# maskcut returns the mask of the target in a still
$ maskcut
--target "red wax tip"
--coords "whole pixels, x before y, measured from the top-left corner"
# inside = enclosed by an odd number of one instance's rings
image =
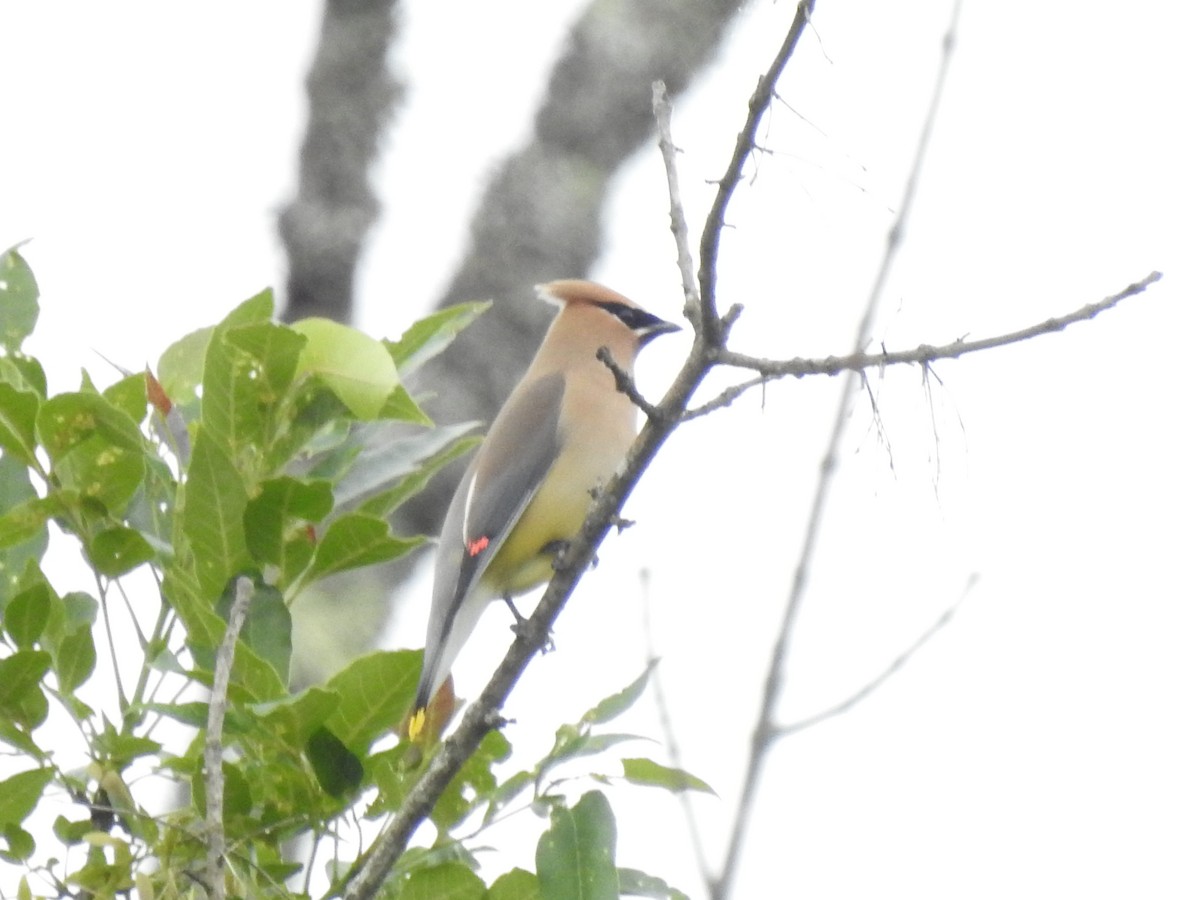
[[[488,547],[490,540],[487,536],[483,536],[467,544],[468,554],[473,557],[484,551]]]

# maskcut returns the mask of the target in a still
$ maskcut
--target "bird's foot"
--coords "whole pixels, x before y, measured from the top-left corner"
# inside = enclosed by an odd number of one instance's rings
[[[543,549],[543,552],[554,554],[551,565],[554,572],[562,571],[565,567],[565,555],[570,545],[570,541],[562,540],[556,540],[548,543]],[[593,569],[599,564],[598,556],[594,556],[590,564]]]
[[[516,607],[511,597],[506,595],[502,598],[515,620],[511,630],[519,634],[529,629],[529,622],[527,618],[522,615]]]
[[[539,636],[537,630],[528,619],[520,614],[511,598],[506,596],[502,598],[512,614],[515,620],[511,628],[514,634],[525,640],[533,640]],[[555,649],[552,635],[547,635],[540,652],[544,654]]]
[[[570,541],[566,540],[554,540],[545,545],[543,552],[551,554],[553,558],[551,562],[552,569],[556,572],[561,571],[565,566],[564,560],[567,551],[570,545]]]

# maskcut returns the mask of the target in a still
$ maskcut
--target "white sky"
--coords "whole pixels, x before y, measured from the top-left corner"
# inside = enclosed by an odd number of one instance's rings
[[[917,372],[894,370],[874,383],[892,459],[874,431],[865,397],[854,417],[788,671],[785,706],[796,720],[840,700],[883,668],[957,598],[970,572],[983,578],[955,620],[896,677],[852,713],[785,742],[774,752],[742,864],[739,897],[1196,897],[1200,838],[1200,682],[1194,400],[1200,143],[1194,121],[1200,66],[1193,44],[1200,14],[1181,4],[1057,3],[1030,10],[966,0],[953,68],[906,242],[885,294],[878,330],[890,349],[1008,331],[1092,302],[1159,268],[1164,281],[1100,319],[1022,346],[939,366],[928,396]],[[292,188],[303,112],[301,85],[315,36],[316,2],[58,5],[26,1],[0,10],[5,132],[0,144],[0,245],[33,238],[25,250],[43,286],[43,315],[31,349],[48,360],[55,390],[74,386],[79,359],[107,378],[92,348],[132,369],[281,275],[273,216]],[[713,862],[724,846],[765,661],[796,558],[836,384],[779,385],[676,436],[626,510],[639,526],[611,542],[556,629],[557,652],[536,661],[511,702],[515,740],[544,751],[554,728],[637,675],[644,654],[642,568],[650,567],[649,616],[687,766],[719,792],[696,801]],[[949,4],[864,3],[823,3],[780,92],[816,129],[779,106],[724,240],[721,299],[747,306],[732,343],[747,352],[822,356],[846,349],[900,195],[936,67]],[[395,61],[411,86],[376,179],[386,211],[361,278],[363,328],[393,337],[437,296],[460,251],[473,200],[495,161],[520,140],[574,3],[410,4]],[[722,57],[676,109],[691,225],[696,235],[751,91],[795,7],[752,3]],[[660,161],[650,147],[625,170],[609,211],[606,255],[591,275],[678,319],[678,302]],[[618,859],[693,891],[698,886],[676,801],[641,790],[613,789],[621,830]],[[461,693],[477,690],[504,649],[507,613],[487,620],[456,673]],[[648,394],[665,385],[685,346],[665,339],[649,350],[639,372]],[[487,838],[511,850],[490,866],[532,865],[532,830]],[[417,596],[396,623],[394,642],[414,646],[423,634],[424,598]],[[648,702],[619,728],[655,735],[658,716]]]

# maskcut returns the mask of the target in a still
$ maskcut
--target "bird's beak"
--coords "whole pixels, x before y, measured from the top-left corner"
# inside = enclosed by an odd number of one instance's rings
[[[639,346],[644,346],[658,336],[664,334],[680,331],[681,327],[673,323],[655,317],[654,319],[637,330]]]

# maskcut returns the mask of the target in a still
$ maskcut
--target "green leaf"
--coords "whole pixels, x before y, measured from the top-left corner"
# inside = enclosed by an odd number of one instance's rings
[[[46,755],[27,733],[19,728],[12,722],[0,717],[0,741],[35,759],[47,759]]]
[[[484,817],[484,825],[489,824],[510,803],[527,788],[536,782],[534,772],[523,770],[512,775],[491,792],[488,798],[488,808]]]
[[[0,344],[10,353],[17,351],[25,338],[33,332],[39,314],[38,303],[39,290],[32,270],[14,246],[0,256]]]
[[[404,900],[482,900],[489,895],[485,883],[468,867],[462,863],[452,862],[436,866],[419,869],[410,876],[403,892]]]
[[[305,743],[305,753],[321,787],[329,796],[340,797],[359,788],[363,780],[364,770],[361,760],[327,728],[319,726]]]
[[[402,385],[397,385],[391,391],[382,407],[377,414],[378,418],[426,426],[432,426],[433,422],[421,408]]]
[[[252,791],[246,777],[239,767],[229,762],[223,762],[224,785],[222,805],[226,822],[237,816],[247,816],[253,808]],[[207,804],[206,784],[203,771],[199,769],[193,774],[191,781],[192,801],[200,815],[206,814]]]
[[[319,542],[308,578],[314,580],[339,572],[392,560],[403,556],[424,543],[424,537],[398,538],[392,535],[388,523],[382,519],[360,514],[350,514],[334,521]]]
[[[464,303],[440,310],[412,324],[398,341],[383,341],[401,378],[413,371],[446,348],[457,334],[491,306],[490,301]]]
[[[630,708],[640,697],[645,689],[658,661],[654,659],[636,680],[619,692],[604,699],[584,715],[581,721],[588,724],[601,724],[609,722]]]
[[[493,770],[496,764],[509,758],[511,754],[511,744],[500,732],[493,730],[485,736],[476,750],[458,772],[439,798],[430,814],[430,818],[443,833],[459,824],[474,807],[476,798],[486,796],[496,789],[497,781]]]
[[[62,599],[65,616],[64,625],[66,634],[81,629],[89,629],[94,625],[99,612],[99,604],[97,600],[85,592],[75,591],[64,595]]]
[[[53,461],[60,460],[70,451],[94,436],[99,436],[106,446],[136,454],[143,452],[143,439],[135,421],[99,394],[84,392],[59,394],[42,403],[36,419],[36,429],[42,444]]]
[[[538,764],[538,777],[542,778],[552,768],[565,762],[602,753],[614,746],[631,741],[646,740],[641,736],[621,733],[609,734],[592,734],[589,729],[571,725],[562,725],[556,732],[555,743],[549,754]]]
[[[161,458],[147,456],[145,476],[141,486],[125,512],[125,523],[140,533],[155,551],[156,556],[162,561],[170,559],[176,549],[171,545],[175,524],[176,502],[179,498],[179,484],[170,468]],[[183,459],[181,464],[186,465],[189,459]]]
[[[622,760],[625,779],[636,784],[663,788],[678,793],[688,790],[694,790],[716,795],[713,789],[702,780],[681,769],[666,767],[646,758],[632,758]]]
[[[85,594],[69,594],[63,598],[59,597],[39,570],[30,569],[23,580],[23,589],[39,594],[48,611],[48,620],[41,639],[42,648],[50,651],[53,656],[58,653],[62,640],[80,630],[90,631],[98,607],[93,599]],[[85,605],[91,603],[90,609]]]
[[[385,518],[402,502],[423,488],[433,474],[446,464],[476,446],[480,438],[463,436],[476,428],[472,423],[430,429],[413,434],[390,423],[379,423],[377,430],[367,426],[356,437],[366,448],[356,454],[335,488],[335,495],[338,506],[363,503],[357,511]]]
[[[45,699],[39,682],[50,669],[51,657],[48,652],[37,650],[20,650],[0,661],[0,714],[9,716],[21,724],[36,726],[44,717]]]
[[[89,678],[94,670],[96,662],[96,651],[92,632],[88,629],[80,629],[61,639],[55,654],[54,669],[61,691],[68,694],[73,692]]]
[[[156,370],[156,377],[172,404],[186,408],[191,408],[198,404],[199,388],[203,380],[205,358],[215,327],[210,326],[190,333],[167,348],[160,357]]]
[[[497,878],[488,891],[486,900],[541,900],[542,895],[540,889],[537,876],[525,869],[515,868]]]
[[[356,417],[366,420],[377,418],[399,383],[395,365],[383,344],[360,331],[328,319],[310,318],[293,323],[292,328],[307,338],[307,342],[300,354],[299,373],[316,375],[328,386]]]
[[[296,372],[298,361],[306,339],[289,327],[272,322],[258,322],[253,324],[228,329],[224,338],[227,343],[252,357],[259,365],[262,377],[270,390],[272,402],[281,398],[291,385]]]
[[[364,815],[368,819],[376,819],[386,813],[398,810],[407,798],[420,761],[419,754],[415,754],[411,745],[399,744],[369,755],[364,761],[367,784],[376,790],[376,795],[366,809]]]
[[[36,427],[38,435],[53,463],[53,469],[62,489],[99,501],[113,514],[120,514],[138,489],[145,471],[145,449],[142,436],[133,420],[98,394],[86,392],[59,394],[45,401],[38,411]]]
[[[113,770],[122,771],[134,760],[145,756],[159,754],[163,748],[160,743],[150,738],[122,733],[109,726],[96,738],[96,748],[100,754],[101,761],[106,762]]]
[[[311,538],[304,533],[284,543],[283,558],[280,565],[280,572],[279,583],[289,588],[297,583],[310,564],[315,552],[315,546]]]
[[[82,843],[84,836],[96,828],[90,818],[77,821],[71,821],[60,815],[55,820],[52,827],[53,833],[62,843],[68,846]]]
[[[152,702],[144,704],[143,708],[148,711],[156,713],[189,726],[199,729],[203,729],[207,726],[208,714],[208,704],[200,701],[190,701],[177,703],[164,703]]]
[[[18,353],[0,357],[0,380],[20,390],[30,392],[43,399],[47,396],[47,385],[45,374],[40,362],[35,358]]]
[[[330,513],[334,504],[333,488],[328,481],[305,481],[291,477],[281,477],[262,482],[258,495],[249,501],[244,514],[244,527],[248,549],[257,562],[279,566],[283,565],[285,544],[304,523],[317,523]]]
[[[542,896],[578,900],[617,900],[619,895],[618,878],[615,861],[616,825],[611,808],[601,792],[593,791],[585,794],[573,808],[558,807],[551,813],[551,826],[539,840],[536,853],[537,873]]]
[[[166,571],[163,581],[162,591],[183,622],[188,634],[188,647],[201,670],[192,673],[193,678],[203,681],[210,679],[216,648],[223,638],[227,625],[214,611],[215,599],[201,593],[200,586],[189,571],[178,565],[173,565]],[[285,688],[275,669],[244,644],[240,644],[234,658],[230,695],[244,700],[261,701],[276,699],[286,694]]]
[[[40,402],[38,395],[28,391],[20,390],[8,383],[0,382],[0,447],[28,466],[37,466],[35,425]]]
[[[215,598],[220,595],[231,578],[251,563],[244,532],[243,517],[249,500],[241,475],[228,454],[205,428],[200,430],[193,453],[184,490],[182,526],[193,551],[197,576],[202,595]]]
[[[0,825],[20,824],[30,815],[42,796],[43,792],[52,779],[54,772],[49,768],[39,768],[16,774],[0,782]]]
[[[120,526],[104,530],[97,534],[88,544],[88,551],[92,564],[100,574],[110,577],[118,577],[153,559],[156,555],[154,550],[142,534],[131,528]]]
[[[49,536],[45,521],[55,503],[46,504],[38,498],[29,478],[29,471],[24,465],[6,453],[0,453],[0,511],[7,511],[0,515],[0,610],[19,588],[20,579],[28,566],[35,566],[41,559],[48,545]]]
[[[400,725],[409,711],[414,698],[421,657],[420,651],[378,651],[358,658],[330,679],[326,687],[339,695],[340,702],[335,713],[327,722],[328,728],[356,755],[363,756],[376,739],[389,730]]]
[[[271,400],[271,391],[254,359],[226,340],[227,333],[242,326],[268,322],[273,310],[273,300],[269,291],[264,291],[237,307],[214,330],[206,348],[201,401],[202,420],[211,437],[229,452],[240,452],[261,440],[264,423],[259,404]]]
[[[16,548],[28,545],[41,546],[42,550],[35,555],[39,559],[46,543],[46,539],[38,540],[39,536],[48,539],[45,529],[49,519],[64,512],[64,508],[61,498],[55,494],[45,498],[34,497],[22,504],[11,508],[0,516],[0,549]],[[0,469],[7,468],[0,463]]]
[[[325,384],[315,379],[299,379],[286,404],[281,410],[286,413],[286,418],[277,422],[264,455],[263,471],[273,473],[284,471],[313,478],[328,478],[328,474],[306,464],[311,457],[343,442],[351,427],[351,421],[345,406]],[[296,465],[298,457],[306,463],[303,467]]]
[[[33,645],[41,636],[49,620],[51,609],[49,586],[42,583],[28,588],[15,596],[4,609],[3,617],[4,627],[20,649],[31,649]]]
[[[87,518],[95,507],[89,508],[86,501],[97,501],[106,512],[116,516],[121,516],[141,484],[145,469],[145,455],[113,447],[97,435],[82,442],[58,459],[52,470],[61,487],[60,497],[74,501],[70,505],[80,504]]]
[[[292,649],[292,622],[290,613],[280,592],[274,587],[260,583],[255,585],[239,640],[274,669],[281,683],[287,684],[289,678]],[[237,580],[231,580],[218,605],[218,613],[227,620],[234,598]]]
[[[22,863],[31,856],[36,848],[33,836],[18,825],[9,823],[4,825],[0,831],[0,836],[5,841],[6,849],[0,852],[0,857],[12,862]]]
[[[655,900],[688,900],[687,895],[680,891],[670,886],[662,879],[638,870],[626,868],[620,868],[618,872],[621,896],[633,896],[655,898]]]
[[[129,374],[103,390],[102,396],[136,423],[142,422],[146,417],[148,406],[145,373],[140,372]]]
[[[38,494],[32,484],[28,467],[8,452],[0,451],[0,513],[11,510],[21,505],[38,499]]]
[[[338,707],[339,695],[335,692],[319,686],[310,686],[298,694],[293,694],[276,701],[270,701],[255,705],[252,711],[261,717],[265,725],[275,731],[288,746],[301,746],[312,736],[316,729],[327,721]]]
[[[109,898],[130,890],[133,886],[132,874],[133,868],[132,852],[128,842],[112,835],[94,832],[86,839],[92,845],[87,855],[87,863],[67,876],[67,883],[79,887],[92,896]],[[106,851],[111,853],[113,862],[109,861]]]
[[[174,609],[182,621],[190,643],[213,650],[219,643],[224,633],[224,624],[214,611],[215,598],[201,596],[201,588],[194,571],[184,565],[177,558],[164,574],[162,590],[164,596]]]

